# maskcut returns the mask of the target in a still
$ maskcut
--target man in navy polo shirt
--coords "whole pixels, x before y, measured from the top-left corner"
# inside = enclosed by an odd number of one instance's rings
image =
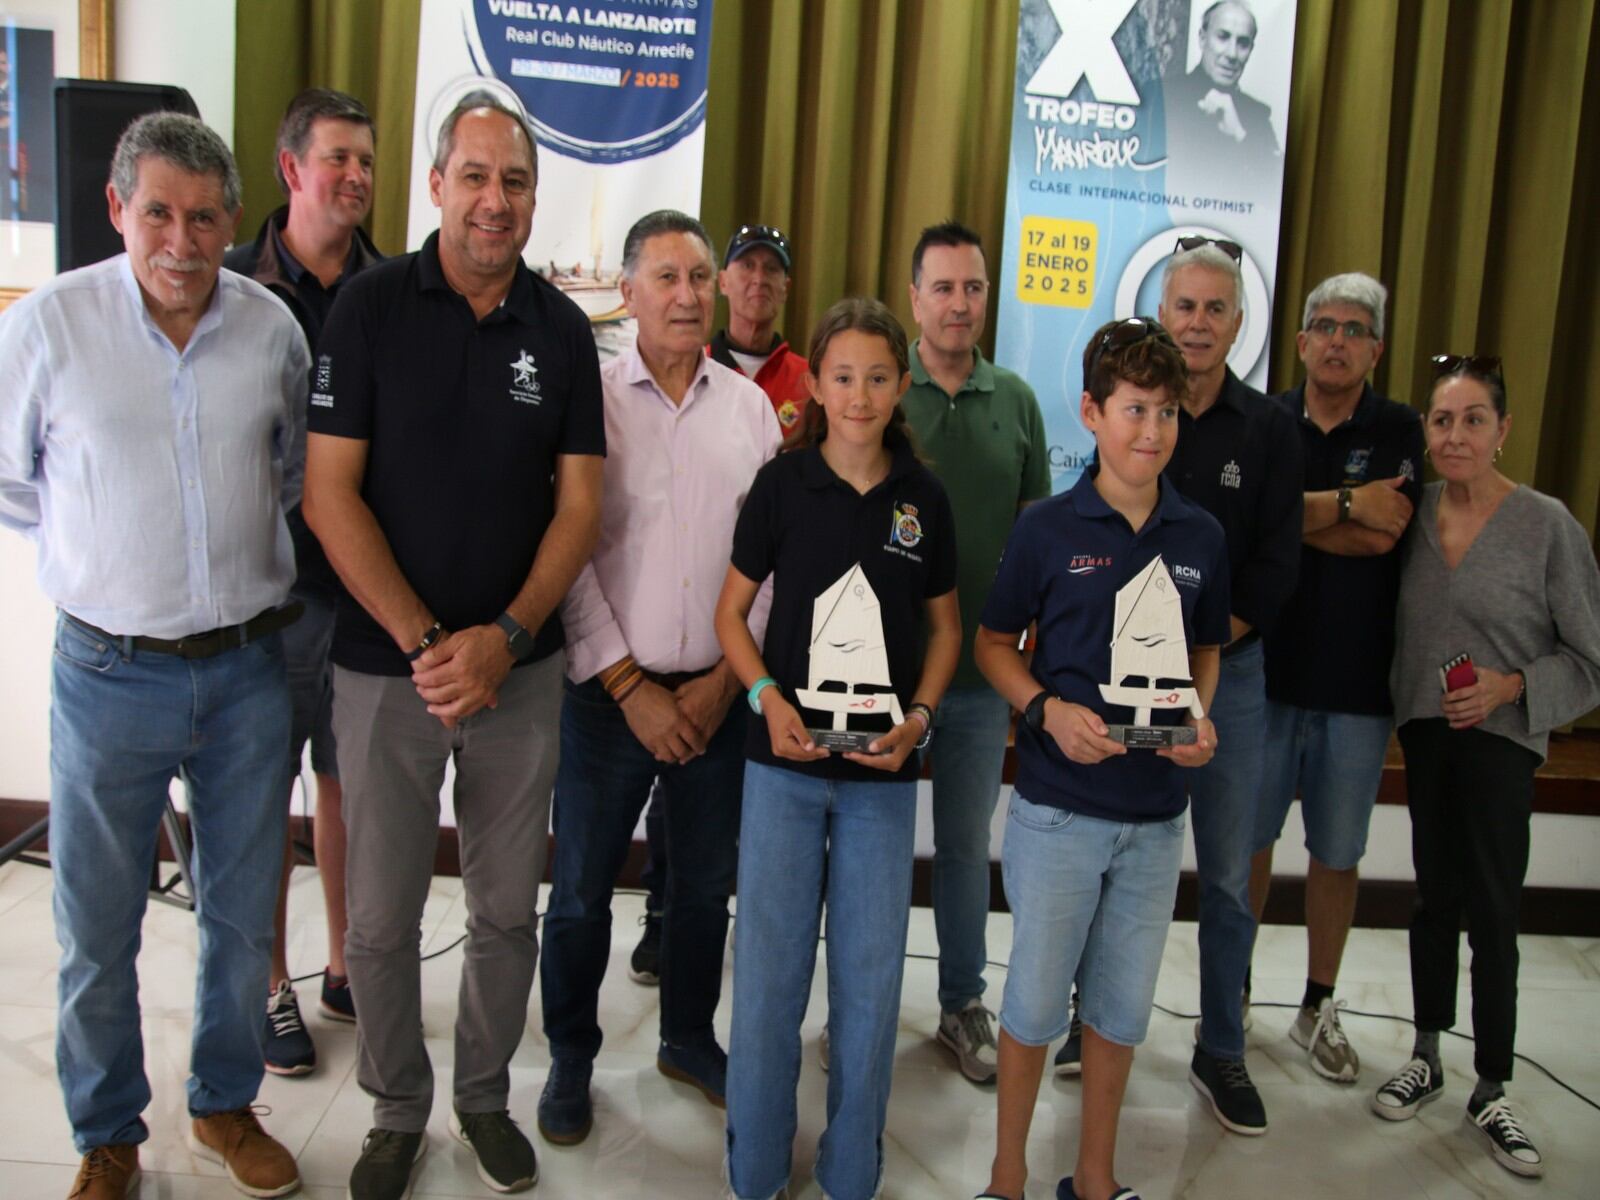
[[[348,1185],[352,1200],[399,1200],[424,1149],[433,1078],[420,1027],[419,923],[431,878],[445,764],[456,764],[454,801],[469,916],[456,1031],[452,1132],[473,1149],[482,1176],[501,1192],[530,1187],[538,1173],[532,1146],[508,1116],[509,1061],[522,1036],[537,955],[537,906],[557,758],[563,634],[556,610],[596,543],[605,444],[597,353],[582,310],[523,266],[520,256],[531,229],[537,161],[527,121],[487,92],[473,92],[444,119],[428,184],[442,224],[418,252],[372,267],[345,285],[325,328],[311,398],[305,514],[353,599],[341,606],[334,640],[335,728],[348,834],[348,967],[360,1021],[358,1080],[375,1101],[375,1119]]]
[[[1306,370],[1305,383],[1277,398],[1298,426],[1305,458],[1303,545],[1298,585],[1266,643],[1267,720],[1261,732],[1267,748],[1262,797],[1257,812],[1251,895],[1258,921],[1270,888],[1272,853],[1291,801],[1300,794],[1310,861],[1306,880],[1307,982],[1301,1008],[1289,1032],[1320,1076],[1339,1082],[1355,1082],[1360,1059],[1342,1031],[1332,994],[1355,906],[1359,870],[1393,720],[1387,681],[1393,649],[1400,566],[1397,544],[1421,495],[1420,476],[1424,446],[1420,416],[1409,406],[1378,396],[1366,379],[1381,356],[1387,290],[1364,273],[1329,277],[1307,299],[1297,345]]]

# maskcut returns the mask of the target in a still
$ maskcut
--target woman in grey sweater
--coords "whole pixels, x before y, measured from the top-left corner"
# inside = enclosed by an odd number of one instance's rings
[[[1512,1073],[1518,962],[1517,917],[1527,861],[1534,771],[1546,756],[1549,731],[1600,705],[1600,576],[1588,535],[1559,501],[1510,480],[1494,467],[1511,426],[1498,359],[1442,355],[1433,360],[1436,377],[1425,422],[1428,453],[1441,480],[1426,487],[1404,553],[1391,688],[1406,771],[1418,899],[1409,934],[1416,1034],[1412,1059],[1373,1096],[1372,1109],[1383,1118],[1402,1121],[1442,1093],[1439,1035],[1455,1023],[1458,939],[1464,916],[1472,952],[1471,974],[1477,1084],[1466,1109],[1498,1163],[1519,1175],[1540,1176],[1543,1160],[1513,1113],[1503,1090]]]

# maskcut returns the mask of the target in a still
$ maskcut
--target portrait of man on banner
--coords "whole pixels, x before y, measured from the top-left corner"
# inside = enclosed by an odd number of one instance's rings
[[[1180,33],[1163,80],[1169,171],[1185,176],[1197,171],[1215,180],[1232,178],[1247,186],[1277,171],[1282,150],[1269,105],[1242,89],[1242,80],[1263,36],[1255,5],[1244,0],[1193,0],[1188,34]],[[1264,61],[1251,76],[1257,83],[1271,64]]]

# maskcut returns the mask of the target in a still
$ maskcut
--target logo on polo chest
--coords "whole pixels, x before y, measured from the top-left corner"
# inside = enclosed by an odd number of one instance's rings
[[[1109,568],[1112,564],[1112,556],[1104,555],[1073,554],[1070,559],[1067,570],[1069,574],[1080,576],[1092,574],[1102,567]]]
[[[335,402],[331,390],[332,357],[324,353],[318,357],[310,401],[313,406],[328,408],[332,408]]]
[[[923,561],[922,555],[910,552],[924,539],[925,531],[917,506],[908,502],[897,502],[893,508],[889,541],[883,549],[919,563]]]
[[[1357,448],[1350,451],[1344,466],[1344,475],[1347,482],[1360,482],[1366,480],[1372,452],[1371,448]]]
[[[1241,488],[1241,471],[1237,462],[1230,460],[1222,469],[1220,477],[1221,486],[1236,490]]]
[[[1181,585],[1199,588],[1203,583],[1203,573],[1199,568],[1181,564],[1173,564],[1169,566],[1169,570],[1175,582]]]
[[[509,364],[513,377],[509,392],[511,398],[519,402],[537,405],[540,401],[540,386],[536,378],[538,369],[534,360],[524,348],[518,358]]]

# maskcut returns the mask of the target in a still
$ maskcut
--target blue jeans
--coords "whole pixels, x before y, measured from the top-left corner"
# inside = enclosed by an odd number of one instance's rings
[[[187,1109],[196,1116],[242,1108],[254,1102],[263,1072],[260,1035],[286,820],[283,798],[288,785],[284,748],[289,738],[290,706],[279,634],[205,660],[133,651],[127,641],[109,642],[63,616],[58,619],[52,676],[50,833],[56,930],[62,953],[59,975],[58,1074],[78,1151],[105,1144],[142,1142],[149,1136],[141,1115],[152,1097],[144,1066],[135,965],[160,824],[172,779],[182,776],[188,789],[199,947]]]
[[[1079,980],[1081,1020],[1108,1041],[1133,1047],[1144,1040],[1175,901],[1184,840],[1185,817],[1145,823],[1112,822],[1033,802],[1013,793],[1003,847],[1003,878],[1013,914],[1013,946],[1000,1017],[1002,1028],[1024,1046],[1046,1045],[1068,1031],[1073,978]]]
[[[1009,721],[1009,704],[989,687],[952,689],[946,692],[936,715],[934,737],[928,749],[932,770],[934,852],[932,875],[932,904],[939,950],[938,997],[942,1010],[956,1012],[985,992],[986,926],[990,900],[990,829],[1000,787]]]
[[[729,901],[735,882],[746,712],[736,701],[703,754],[682,765],[660,763],[630,732],[622,712],[596,679],[580,684],[565,683],[561,722],[561,753],[555,788],[553,881],[540,968],[544,1024],[553,1057],[595,1058],[603,1041],[597,1013],[599,992],[610,957],[613,889],[640,814],[656,783],[663,801],[667,850],[671,862],[662,929],[660,996],[661,1038],[675,1046],[712,1037],[712,1022],[720,998]]]
[[[1391,716],[1341,713],[1301,708],[1268,700],[1263,732],[1265,747],[1261,800],[1256,811],[1255,851],[1273,846],[1280,837],[1289,806],[1299,792],[1308,851],[1319,863],[1337,872],[1357,868],[1364,852],[1392,726]]]
[[[868,1200],[878,1187],[900,1002],[915,838],[916,788],[913,782],[832,781],[751,762],[747,767],[739,852],[739,932],[727,1093],[728,1174],[732,1191],[743,1200],[771,1197],[788,1182],[797,1119],[796,1096],[801,1050],[799,1032],[810,993],[821,912],[826,901],[830,1058],[825,1126],[814,1173],[830,1200]]]
[[[1250,865],[1254,849],[1255,814],[1262,784],[1265,697],[1262,647],[1259,640],[1222,659],[1218,684],[1209,715],[1219,734],[1216,753],[1206,766],[1187,772],[1199,881],[1200,1047],[1217,1059],[1240,1059],[1245,1049],[1241,998],[1257,926],[1249,898]]]

